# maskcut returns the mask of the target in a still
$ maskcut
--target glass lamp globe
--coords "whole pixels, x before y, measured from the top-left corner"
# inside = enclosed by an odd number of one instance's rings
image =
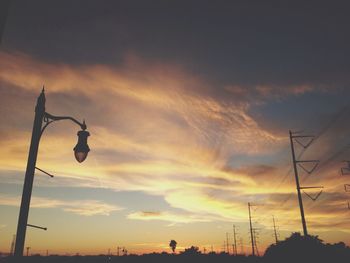
[[[90,149],[87,143],[87,139],[90,134],[88,131],[82,130],[77,133],[78,139],[77,145],[74,148],[74,155],[76,159],[79,163],[83,162],[86,158]]]

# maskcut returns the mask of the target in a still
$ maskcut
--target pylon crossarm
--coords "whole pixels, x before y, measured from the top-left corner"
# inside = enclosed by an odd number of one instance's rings
[[[309,147],[312,143],[314,140],[314,136],[294,136],[295,141],[305,149]],[[312,139],[306,144],[302,143],[301,141],[296,138],[298,137],[305,138],[312,137]]]
[[[345,192],[350,192],[350,184],[344,184],[344,188]]]
[[[310,174],[313,173],[313,172],[317,167],[318,166],[320,161],[318,160],[306,160],[304,161],[296,161],[296,162],[300,168],[301,167],[306,173]],[[314,163],[314,167],[313,165],[312,169],[308,169],[303,166],[303,163]]]
[[[298,188],[302,190],[303,189],[322,189],[325,187],[321,186],[304,186],[306,187],[302,187]]]
[[[341,174],[344,175],[350,175],[350,168],[346,167],[342,167],[341,170]]]
[[[303,132],[301,131],[299,132],[292,132],[292,137],[293,139],[296,138],[315,138],[315,136],[313,135],[293,135],[294,134]]]
[[[304,194],[308,196],[311,200],[316,201],[321,194],[322,194],[323,190],[322,190],[314,197],[307,193],[308,192],[303,191]]]
[[[350,167],[350,161],[348,160],[345,160],[341,161],[347,163],[349,169]]]

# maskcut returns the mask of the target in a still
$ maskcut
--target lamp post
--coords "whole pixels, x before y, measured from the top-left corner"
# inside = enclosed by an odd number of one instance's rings
[[[35,115],[29,152],[22,194],[21,204],[18,221],[14,255],[18,257],[22,257],[24,248],[26,231],[31,197],[33,183],[37,157],[39,144],[41,136],[44,131],[49,124],[55,121],[64,120],[70,120],[77,124],[82,130],[78,132],[78,144],[73,148],[75,157],[78,162],[82,162],[86,159],[87,155],[90,150],[87,144],[87,138],[90,134],[86,130],[86,126],[85,121],[82,123],[71,117],[65,116],[55,116],[45,112],[45,100],[44,87],[38,98],[35,110]],[[45,123],[43,127],[43,122]]]

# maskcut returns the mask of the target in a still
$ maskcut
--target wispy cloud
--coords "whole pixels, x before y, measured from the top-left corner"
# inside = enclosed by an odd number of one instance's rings
[[[122,210],[124,208],[114,205],[108,204],[98,200],[76,200],[70,201],[54,199],[39,197],[33,197],[31,201],[31,208],[60,208],[65,211],[80,215],[87,216],[103,215],[108,216],[111,212],[118,211]],[[18,206],[19,208],[20,202],[20,197],[16,197],[8,195],[1,194],[0,205],[9,206]]]
[[[183,214],[165,211],[141,211],[139,212],[135,212],[131,213],[126,216],[130,219],[139,220],[156,220],[167,221],[173,223],[187,223],[202,222],[206,222],[211,221],[207,218],[203,218],[194,214]]]
[[[276,211],[287,218],[298,218],[298,209],[292,210],[281,202],[295,192],[291,173],[286,182],[280,179],[290,167],[290,155],[281,155],[288,145],[288,138],[263,127],[249,111],[254,103],[289,96],[296,96],[324,89],[308,84],[304,84],[282,87],[263,85],[248,88],[236,85],[221,88],[222,96],[212,96],[216,86],[199,77],[194,77],[177,67],[161,64],[153,64],[133,58],[126,61],[125,66],[81,65],[50,64],[22,54],[0,52],[0,80],[4,89],[12,89],[17,95],[3,91],[2,108],[12,107],[19,98],[25,97],[21,118],[28,120],[25,125],[18,119],[11,120],[11,127],[1,126],[0,133],[7,134],[1,142],[0,163],[3,170],[20,170],[24,168],[28,147],[34,103],[42,84],[47,86],[47,110],[55,114],[70,115],[86,119],[91,136],[89,140],[91,151],[84,165],[76,164],[71,153],[76,141],[76,128],[64,124],[58,129],[47,129],[41,142],[38,163],[58,176],[58,182],[71,186],[90,187],[103,186],[116,190],[140,191],[161,196],[172,207],[184,211],[183,215],[170,212],[149,213],[145,212],[135,212],[128,215],[128,219],[151,220],[186,223],[210,220],[246,220],[246,201],[263,202],[267,204],[259,211]],[[93,200],[70,204],[55,200],[46,200],[42,205],[61,207],[67,211],[85,215],[108,214],[121,208]],[[232,164],[239,158],[254,160],[250,165]],[[270,155],[273,160],[268,165],[255,160]],[[325,142],[316,147],[316,152],[331,146],[333,142]],[[322,176],[331,187],[340,182]],[[338,211],[338,215],[344,220],[344,215]],[[265,226],[270,223],[261,221]],[[292,221],[293,226],[299,223]]]

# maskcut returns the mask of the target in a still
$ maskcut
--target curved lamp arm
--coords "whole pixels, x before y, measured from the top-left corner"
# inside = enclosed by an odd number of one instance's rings
[[[45,125],[41,128],[40,138],[41,136],[48,125],[55,121],[64,120],[70,120],[80,126],[82,130],[86,130],[87,127],[84,119],[83,123],[82,123],[78,121],[74,118],[69,116],[55,116],[50,114],[46,112],[44,114],[44,119]]]

